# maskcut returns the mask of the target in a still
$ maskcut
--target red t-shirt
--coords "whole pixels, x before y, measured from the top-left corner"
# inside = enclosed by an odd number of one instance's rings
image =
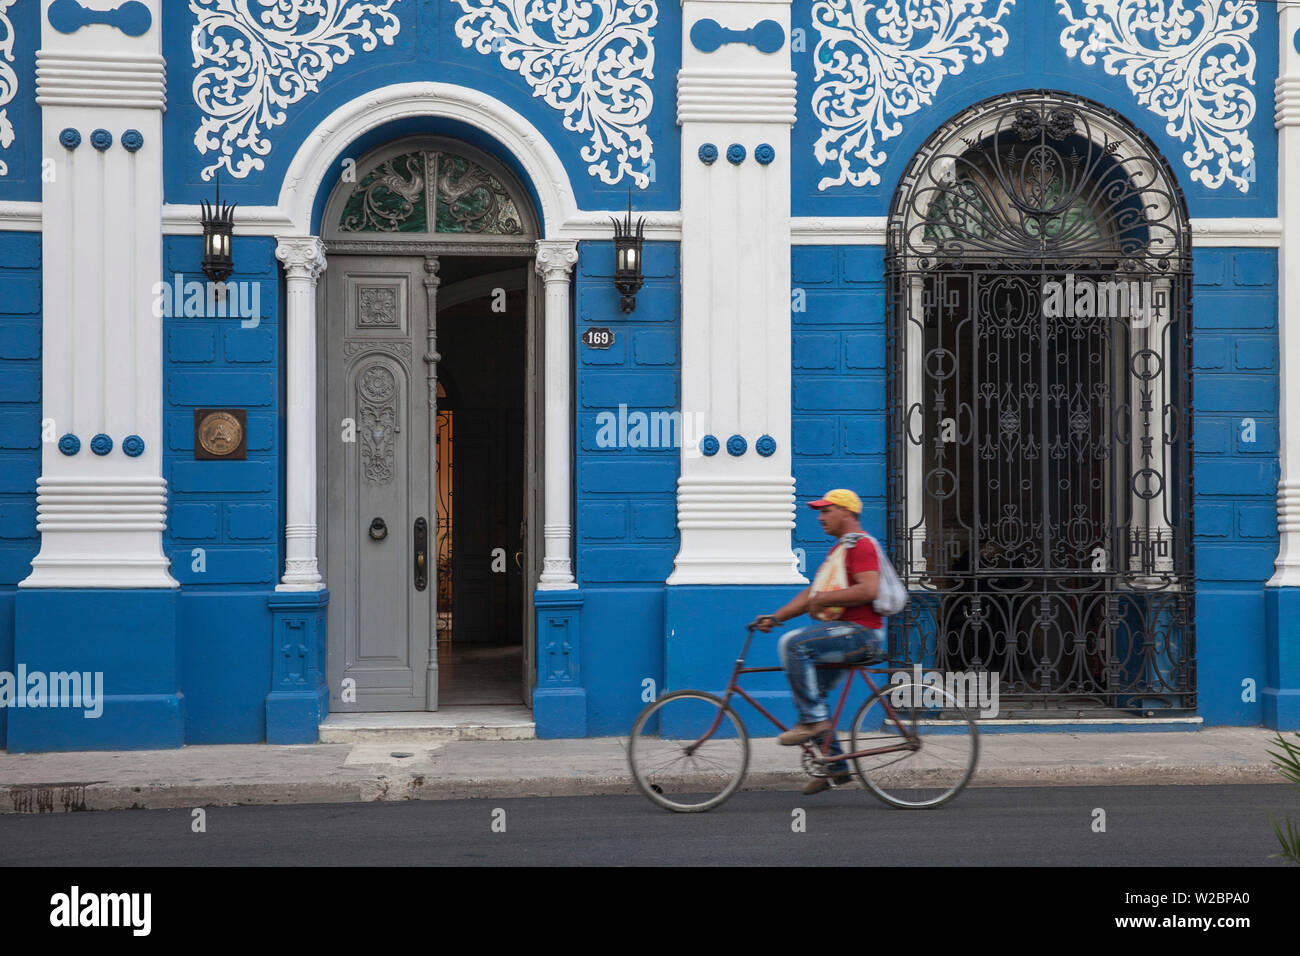
[[[876,550],[869,538],[863,536],[845,557],[845,566],[850,588],[856,584],[854,574],[879,570],[879,563]],[[884,626],[882,619],[874,610],[870,603],[846,608],[839,620],[853,622],[869,629],[878,629]]]

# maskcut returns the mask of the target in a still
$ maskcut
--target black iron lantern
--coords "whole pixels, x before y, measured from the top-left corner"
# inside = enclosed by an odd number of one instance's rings
[[[635,296],[643,284],[642,255],[644,217],[640,217],[634,227],[631,217],[631,194],[629,189],[629,200],[627,216],[623,224],[612,218],[615,229],[616,269],[613,283],[621,294],[621,312],[629,313],[635,310]]]
[[[201,201],[204,244],[204,255],[202,261],[202,271],[213,282],[222,283],[234,272],[232,250],[233,212],[236,204],[222,205],[220,198],[220,177],[217,173],[217,192],[215,205],[209,205],[205,200]]]

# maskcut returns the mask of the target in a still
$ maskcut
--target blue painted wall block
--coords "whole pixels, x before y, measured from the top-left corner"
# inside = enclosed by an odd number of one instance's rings
[[[12,360],[39,359],[41,354],[41,328],[39,320],[33,318],[25,320],[14,317],[0,320],[0,359]]]
[[[213,493],[244,492],[268,493],[272,491],[275,474],[274,465],[270,462],[248,460],[244,461],[177,461],[172,465],[171,482],[176,489],[188,492],[209,492]]]
[[[1285,731],[1300,731],[1300,589],[1266,587],[1265,592],[1265,606],[1264,683],[1259,695],[1263,720],[1266,726]]]
[[[167,334],[167,354],[171,361],[177,363],[205,363],[212,362],[216,355],[215,334],[212,329],[202,328],[172,327]]]
[[[172,538],[203,540],[217,538],[220,529],[219,510],[215,504],[178,504],[171,507],[168,524]]]
[[[22,364],[0,360],[0,402],[13,403],[30,401],[32,395],[40,396],[40,369],[38,365]]]
[[[227,533],[232,540],[269,540],[275,532],[275,510],[270,504],[230,504],[226,508]]]
[[[835,454],[835,444],[836,424],[833,419],[816,419],[800,418],[793,422],[793,451],[796,456],[809,456],[820,457]]]
[[[583,376],[579,388],[583,408],[614,408],[625,403],[629,409],[651,407],[663,408],[676,406],[678,397],[678,375],[674,372],[645,371],[634,374],[619,372],[592,371]]]
[[[680,343],[676,332],[654,331],[639,331],[634,334],[634,358],[637,365],[659,366],[678,365],[680,357]]]
[[[41,448],[41,425],[37,406],[21,411],[0,411],[0,450],[32,450]]]
[[[1234,265],[1233,275],[1236,286],[1269,286],[1277,283],[1277,255],[1275,250],[1242,250],[1236,252],[1233,257]]]
[[[41,235],[36,233],[14,232],[0,232],[0,268],[7,270],[29,269],[36,270],[41,268]]]
[[[664,503],[644,502],[633,505],[633,536],[639,539],[661,539],[674,537],[677,533],[676,506],[672,503]]]
[[[627,533],[627,505],[621,502],[613,503],[595,503],[589,502],[582,505],[581,516],[582,537],[596,539],[623,538]]]
[[[234,591],[191,591],[186,592],[179,606],[179,628],[182,668],[182,685],[186,698],[186,744],[256,743],[266,739],[265,699],[270,687],[272,624],[265,595]]]
[[[15,606],[14,662],[25,665],[28,673],[87,672],[98,675],[103,697],[99,705],[77,707],[13,708],[9,714],[6,745],[10,752],[173,748],[183,744],[185,698],[181,692],[177,629],[178,593],[174,590],[77,590],[41,588],[18,591]],[[86,716],[101,707],[100,716]]]

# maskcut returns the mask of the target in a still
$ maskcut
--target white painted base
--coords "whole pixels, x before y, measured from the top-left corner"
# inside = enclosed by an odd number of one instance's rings
[[[682,531],[681,546],[667,585],[706,584],[807,584],[807,579],[798,572],[798,561],[791,548],[791,532],[794,527],[794,481],[789,478],[739,477],[738,478],[681,477],[678,484],[678,528]]]
[[[166,520],[166,481],[151,477],[47,477],[38,478],[38,530],[41,535],[41,551],[32,561],[32,573],[17,586],[24,588],[177,588],[180,584],[169,574],[170,560],[162,551],[161,536]],[[55,467],[68,467],[63,461],[55,461]]]

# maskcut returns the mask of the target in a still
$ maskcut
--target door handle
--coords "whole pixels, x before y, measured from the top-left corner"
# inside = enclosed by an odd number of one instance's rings
[[[426,557],[428,529],[427,522],[424,517],[420,517],[415,520],[414,527],[414,584],[417,590],[422,591],[426,589],[428,578]]]

